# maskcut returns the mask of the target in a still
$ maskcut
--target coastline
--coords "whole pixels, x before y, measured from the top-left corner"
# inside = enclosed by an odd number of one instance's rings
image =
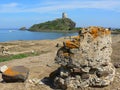
[[[120,30],[119,32],[117,31],[111,31],[111,34],[120,34]]]
[[[25,31],[34,32],[43,32],[47,33],[45,32],[52,33],[59,33],[57,34],[62,33],[67,34],[68,33],[73,34],[71,33],[76,33],[76,34],[80,31],[78,30],[69,30],[71,31],[65,30],[60,30],[62,31],[58,30],[45,30],[37,31],[33,31],[25,30]],[[39,39],[29,40],[31,39],[27,40],[21,40],[23,39],[19,40],[14,40],[0,41],[0,43],[14,42],[21,41],[34,41],[47,40],[54,40],[64,37],[64,36],[60,37],[53,39],[48,39],[50,38],[46,39]],[[116,35],[114,36],[119,35],[120,35],[120,32],[116,31],[118,32],[114,31],[111,31],[111,35]],[[68,36],[69,36],[69,35],[68,34]],[[65,35],[65,37],[66,37],[66,36]],[[24,32],[24,31],[23,31],[23,32]]]
[[[60,32],[65,33],[75,33],[76,31],[76,33],[80,31],[81,30],[38,30],[34,31],[27,29],[27,31],[34,32],[56,32],[56,33]],[[120,34],[120,31],[117,31],[111,30],[111,34]]]
[[[38,52],[42,50],[44,51],[44,48],[48,49],[49,48],[50,50],[45,51],[45,52],[50,51],[51,51],[51,49],[50,46],[48,45],[53,45],[55,47],[57,43],[60,43],[60,41],[62,46],[63,42],[64,41],[68,38],[65,39],[65,37],[59,37],[61,38],[54,39],[50,40],[52,39],[38,40],[18,40],[10,41],[0,42],[0,48],[4,47],[8,49],[6,50],[10,52],[10,55],[15,55],[13,54],[17,55],[15,54],[28,53],[34,51]],[[112,35],[112,39],[113,43],[120,42],[120,37],[119,39],[120,35],[118,32],[117,34],[115,33],[113,34]],[[0,53],[1,55],[1,51]],[[40,48],[41,47],[43,48]]]
[[[34,31],[27,29],[27,31],[34,32],[51,32],[60,33],[58,32],[63,33],[72,33],[79,32],[79,30],[38,30]]]
[[[28,80],[36,78],[41,80],[42,79],[49,76],[50,73],[60,66],[54,63],[54,59],[56,54],[56,51],[61,47],[55,47],[58,42],[61,46],[65,40],[64,38],[58,38],[60,39],[50,40],[36,40],[24,41],[20,41],[4,42],[0,43],[0,45],[5,46],[3,47],[8,48],[9,52],[13,54],[26,53],[30,52],[35,53],[39,51],[40,53],[39,55],[35,56],[31,56],[20,59],[16,59],[9,61],[2,62],[1,61],[0,66],[7,65],[9,67],[14,66],[18,66],[22,65],[25,66],[30,69],[29,79]],[[118,35],[112,35],[112,39],[113,43],[112,44],[113,52],[111,58],[113,63],[119,63],[120,59],[120,34],[116,34]],[[29,84],[29,82],[25,82],[26,83],[9,83],[3,84],[5,83],[0,83],[1,89],[2,90],[7,90],[8,88],[12,90],[13,88],[16,89],[20,90],[24,90],[25,86]],[[27,87],[30,90],[31,90],[31,88],[34,90],[53,90],[52,88],[45,84],[41,85],[39,85],[39,88],[37,85],[33,87]],[[106,87],[104,87],[108,89],[105,89],[108,90],[110,88],[112,89],[113,87],[117,87],[118,83],[119,82],[117,82],[119,78],[115,77],[115,81],[110,86]],[[120,73],[120,69],[118,67],[118,73]],[[105,88],[100,88],[100,90],[104,90],[104,89]],[[94,90],[98,90],[97,88]],[[94,89],[91,89],[89,90],[93,90]]]

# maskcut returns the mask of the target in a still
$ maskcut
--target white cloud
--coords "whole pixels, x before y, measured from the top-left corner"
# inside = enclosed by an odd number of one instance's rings
[[[17,9],[19,13],[20,8],[19,10],[18,7],[19,4],[14,2],[13,3],[1,4],[0,7],[0,13],[8,13],[8,12],[12,13],[17,11]]]
[[[59,1],[53,2],[49,2],[47,3],[45,2],[41,4],[31,5],[33,6],[27,5],[21,5],[20,7],[18,3],[12,3],[0,5],[0,13],[4,12],[8,13],[7,12],[15,13],[13,12],[33,12],[42,13],[51,11],[66,10],[73,9],[88,8],[99,9],[110,10],[119,12],[120,10],[120,1],[118,0],[95,0],[89,1],[91,0],[87,1],[79,0],[80,1],[76,0],[69,0],[71,1],[67,1],[61,2],[63,1],[59,2],[61,1],[57,2]]]
[[[1,7],[4,8],[12,8],[18,6],[18,3],[9,3],[7,4],[2,4]]]

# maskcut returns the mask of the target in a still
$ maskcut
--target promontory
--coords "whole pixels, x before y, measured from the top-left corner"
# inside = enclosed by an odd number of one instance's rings
[[[35,24],[28,29],[31,31],[43,31],[47,30],[51,31],[54,30],[59,31],[57,30],[62,31],[67,30],[67,31],[75,29],[76,23],[69,18],[67,17],[66,13],[63,13],[62,16],[62,18],[54,19],[56,20],[48,21],[43,23]]]

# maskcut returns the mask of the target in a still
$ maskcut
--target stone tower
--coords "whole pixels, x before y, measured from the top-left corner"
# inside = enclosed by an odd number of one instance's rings
[[[62,18],[67,18],[67,15],[64,11],[62,14]]]

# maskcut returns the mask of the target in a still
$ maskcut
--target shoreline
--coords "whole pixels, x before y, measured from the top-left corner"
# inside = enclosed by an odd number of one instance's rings
[[[3,43],[8,43],[15,42],[19,42],[24,41],[22,42],[27,41],[36,41],[49,40],[56,40],[60,38],[65,38],[63,37],[65,36],[53,39],[46,39],[34,40],[13,40],[7,41],[3,41],[1,42],[0,40],[0,44]],[[66,31],[68,32],[60,31],[56,32],[56,30],[51,31],[47,30],[45,31],[38,31],[41,32],[49,32],[53,33],[51,32],[60,33],[79,33],[76,31]],[[111,32],[111,35],[115,36],[120,35],[120,31],[119,33],[117,32]]]
[[[27,30],[27,31],[34,32],[52,32],[59,33],[57,32],[66,33],[75,33],[76,31],[76,33],[80,31],[81,30],[44,30],[32,31],[28,29]],[[120,34],[120,31],[117,31],[111,30],[111,34]]]
[[[40,30],[36,31],[38,30],[34,31],[27,29],[27,31],[34,32],[52,32],[59,33],[57,32],[64,33],[72,33],[79,32],[79,30]]]

